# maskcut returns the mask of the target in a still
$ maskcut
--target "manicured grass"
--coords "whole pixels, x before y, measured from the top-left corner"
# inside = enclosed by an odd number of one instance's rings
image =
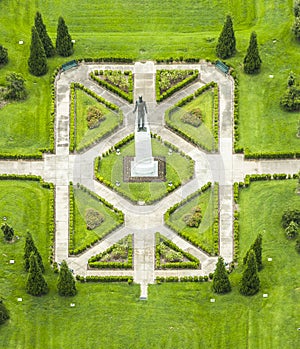
[[[116,127],[121,121],[120,115],[110,110],[93,98],[80,89],[76,89],[76,127],[76,133],[75,131],[76,139],[75,144],[76,150],[82,149],[92,141],[101,139],[103,137]],[[93,129],[89,129],[86,118],[90,106],[95,106],[102,112],[105,117],[105,120],[101,122],[99,126]]]
[[[192,199],[182,206],[181,206],[174,212],[170,216],[170,222],[180,231],[184,234],[196,241],[200,245],[204,247],[207,252],[213,254],[214,250],[213,227],[214,216],[213,203],[212,189],[210,187],[209,189]],[[191,214],[194,207],[198,206],[198,204],[201,208],[202,216],[202,220],[198,228],[194,227],[190,227],[185,224],[184,218],[187,214]]]
[[[244,348],[248,347],[264,349],[274,348],[295,349],[299,339],[299,321],[297,305],[300,301],[298,259],[294,246],[294,242],[286,240],[280,222],[282,211],[289,207],[299,206],[299,197],[295,193],[297,181],[287,181],[253,182],[248,189],[242,189],[239,206],[241,229],[240,248],[243,255],[258,233],[265,229],[263,237],[263,257],[264,269],[260,272],[261,290],[255,297],[244,297],[238,293],[238,284],[242,274],[240,267],[229,276],[234,290],[229,295],[219,296],[211,292],[211,283],[173,283],[149,286],[149,301],[139,301],[139,286],[123,284],[77,284],[78,294],[75,298],[63,298],[58,296],[56,289],[57,275],[50,272],[47,266],[45,276],[50,287],[50,293],[46,296],[35,298],[24,293],[26,276],[21,263],[23,251],[22,240],[15,244],[6,244],[0,238],[1,254],[1,293],[12,319],[1,327],[1,348],[9,349],[22,348],[64,348],[69,347],[92,348],[165,348],[170,349],[193,348]],[[24,212],[23,219],[39,227],[40,216],[32,216],[32,210],[25,211],[27,203],[22,190],[22,200],[17,203]],[[46,245],[46,235],[42,228],[35,230],[34,238],[46,261],[48,252],[41,247]],[[10,204],[14,209],[5,212],[11,222],[16,222],[19,215],[15,210],[16,204]],[[7,262],[14,257],[16,262],[13,266]],[[267,263],[267,257],[273,257],[273,263]],[[17,297],[23,297],[23,303],[17,303]],[[265,300],[261,293],[268,293],[269,297]],[[210,303],[210,298],[216,298],[216,303]],[[75,308],[70,307],[71,301],[76,304]],[[47,206],[37,205],[42,210]],[[8,189],[3,185],[2,192]]]
[[[157,0],[153,0],[137,4],[132,0],[126,1],[126,7],[123,0],[96,3],[88,1],[63,1],[39,2],[28,0],[24,6],[20,6],[18,1],[4,0],[0,2],[0,29],[3,37],[1,44],[8,48],[10,63],[0,70],[0,84],[5,83],[5,75],[12,70],[23,73],[27,81],[29,97],[25,102],[12,104],[0,110],[0,131],[2,135],[0,142],[0,153],[7,152],[31,153],[49,146],[50,90],[49,83],[51,71],[61,63],[76,58],[101,56],[105,57],[126,56],[138,60],[175,57],[194,57],[215,59],[215,46],[226,15],[231,13],[236,34],[238,53],[228,62],[234,65],[239,74],[240,82],[240,130],[241,136],[239,145],[252,151],[269,151],[300,150],[299,140],[295,138],[300,113],[288,114],[280,110],[278,97],[282,94],[287,76],[291,69],[299,76],[298,58],[299,44],[294,39],[290,30],[293,20],[291,0],[281,0],[270,2],[246,0],[230,2],[214,0],[207,2],[169,0],[162,3]],[[72,37],[76,42],[74,55],[69,58],[56,57],[49,60],[50,71],[45,77],[36,78],[28,74],[27,61],[29,54],[31,27],[37,10],[41,11],[50,36],[55,41],[58,16],[63,14]],[[261,73],[256,77],[248,77],[242,71],[241,66],[248,44],[251,30],[257,31],[260,52],[263,63]],[[18,40],[24,40],[24,45],[18,45]],[[273,80],[269,79],[270,74],[275,76]],[[273,44],[273,38],[278,41]]]
[[[134,156],[135,152],[133,141],[121,148],[121,155],[117,156],[115,152],[108,155],[100,160],[100,164],[98,174],[106,180],[112,183],[117,191],[119,191],[124,195],[134,201],[143,201],[148,202],[157,200],[168,193],[168,184],[171,180],[173,184],[178,183],[186,183],[193,174],[194,169],[191,163],[191,160],[187,159],[177,152],[173,151],[172,155],[168,155],[169,148],[156,139],[152,139],[152,156],[164,156],[167,162],[166,167],[166,182],[143,182],[139,183],[135,182],[123,182],[123,158],[127,156]],[[115,186],[116,181],[120,181],[120,187]]]
[[[73,245],[74,249],[80,249],[103,237],[112,230],[112,228],[118,225],[118,218],[117,214],[95,198],[90,195],[86,192],[81,189],[74,187],[75,220],[74,231],[74,240]],[[88,230],[86,225],[85,212],[87,208],[92,208],[97,211],[101,213],[104,217],[104,221],[96,228],[92,230]]]
[[[213,134],[213,105],[214,95],[213,90],[208,90],[203,93],[199,96],[181,108],[176,112],[170,116],[170,120],[173,126],[181,131],[192,139],[196,143],[201,144],[205,146],[207,150],[212,151],[215,147],[215,142]],[[196,127],[187,123],[182,121],[181,119],[184,114],[198,108],[201,110],[202,116],[202,122],[200,126]]]

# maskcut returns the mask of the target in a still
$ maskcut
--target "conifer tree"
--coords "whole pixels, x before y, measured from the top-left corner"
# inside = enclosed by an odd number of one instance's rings
[[[259,233],[256,239],[249,249],[243,261],[245,265],[247,261],[247,260],[250,250],[253,250],[255,254],[257,266],[258,271],[261,271],[262,269],[262,235]]]
[[[0,325],[4,323],[5,321],[9,319],[9,315],[8,311],[5,306],[2,300],[0,300]]]
[[[29,72],[33,75],[37,76],[41,76],[47,73],[48,69],[47,62],[47,60],[44,48],[37,31],[35,27],[32,27],[32,34],[30,50],[30,56],[28,60]]]
[[[57,31],[56,45],[56,49],[58,54],[64,57],[67,57],[73,54],[74,50],[73,49],[73,45],[70,34],[69,34],[67,25],[65,23],[64,19],[61,17],[59,17]]]
[[[4,237],[6,241],[12,241],[12,240],[14,236],[14,229],[11,227],[6,223],[1,226],[1,230],[3,231]]]
[[[227,15],[227,17],[224,25],[220,35],[218,41],[216,48],[216,53],[219,58],[224,59],[229,58],[235,54],[236,50],[236,42],[234,33],[232,20],[230,15]]]
[[[296,241],[295,250],[296,248],[297,253],[299,253],[300,255],[300,239],[299,237]]]
[[[257,42],[257,36],[255,32],[252,32],[251,35],[249,45],[247,51],[247,53],[244,59],[244,69],[245,73],[249,74],[253,74],[259,72],[261,65],[262,61],[259,55],[258,47]]]
[[[213,291],[220,294],[229,292],[231,291],[231,287],[227,272],[225,267],[223,258],[219,257],[213,277],[213,282],[212,287]]]
[[[38,33],[39,37],[41,41],[45,51],[46,57],[50,57],[54,56],[55,52],[55,50],[52,42],[47,32],[47,30],[45,25],[43,22],[42,16],[40,12],[37,12],[35,18],[35,27]]]
[[[30,265],[30,256],[32,252],[34,253],[37,259],[37,262],[41,271],[44,272],[44,267],[41,256],[34,242],[31,234],[29,233],[31,232],[27,232],[24,249],[24,266],[26,271],[29,271]]]
[[[250,296],[256,294],[259,290],[260,282],[257,269],[256,259],[255,254],[253,250],[250,250],[248,256],[244,272],[241,280],[240,293],[244,295]]]
[[[4,64],[8,63],[8,52],[6,48],[1,45],[0,46],[0,65],[4,65]]]
[[[6,76],[7,87],[6,89],[5,98],[15,100],[21,100],[26,98],[27,94],[27,93],[25,85],[25,80],[22,75],[14,72],[12,72]]]
[[[57,286],[59,295],[62,296],[72,296],[76,295],[77,292],[75,284],[75,280],[72,274],[67,265],[66,261],[62,261],[60,268]]]
[[[48,287],[46,282],[42,274],[42,272],[37,261],[36,255],[32,252],[29,260],[30,266],[26,284],[26,292],[34,296],[40,296],[47,293],[48,291]]]

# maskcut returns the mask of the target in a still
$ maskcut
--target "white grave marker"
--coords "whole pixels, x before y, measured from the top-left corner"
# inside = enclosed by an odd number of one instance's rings
[[[10,264],[14,264],[15,262],[16,261],[12,259],[11,261],[10,259]]]
[[[215,299],[211,298],[213,299],[210,299],[211,304],[212,303],[215,303]]]

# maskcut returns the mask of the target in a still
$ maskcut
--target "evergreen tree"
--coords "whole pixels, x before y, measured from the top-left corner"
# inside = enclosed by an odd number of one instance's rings
[[[296,17],[300,17],[300,0],[296,0],[294,4],[294,16]]]
[[[252,32],[251,34],[249,46],[247,50],[247,53],[244,59],[244,69],[245,73],[249,74],[253,74],[259,72],[260,68],[262,62],[260,57],[259,54],[257,43],[257,37],[255,32]]]
[[[1,226],[1,230],[3,231],[4,237],[6,241],[12,241],[12,240],[14,236],[14,229],[11,227],[6,223]]]
[[[34,242],[31,234],[29,233],[31,232],[27,232],[24,249],[24,266],[26,271],[29,271],[30,265],[30,259],[31,253],[34,253],[36,257],[37,261],[38,264],[41,271],[44,272],[44,267],[41,256]]]
[[[30,265],[28,277],[27,276],[26,289],[27,293],[28,293],[34,296],[40,296],[47,293],[48,291],[48,287],[46,282],[42,274],[42,272],[37,261],[36,255],[32,251],[29,261]]]
[[[45,51],[46,57],[50,57],[54,56],[55,52],[55,50],[52,42],[47,32],[47,30],[45,25],[43,22],[42,16],[40,12],[37,12],[35,18],[35,26]]]
[[[286,236],[289,239],[293,239],[297,236],[299,228],[298,224],[296,222],[292,221],[291,221],[288,226],[285,230]]]
[[[216,53],[219,58],[224,59],[228,58],[234,55],[236,51],[236,43],[231,16],[228,15],[220,35],[218,41],[216,48]]]
[[[9,319],[9,314],[2,300],[0,300],[0,325],[4,323],[5,321]]]
[[[14,73],[11,73],[6,76],[7,86],[5,96],[5,98],[10,99],[17,100],[21,100],[26,98],[27,94],[25,86],[25,80],[21,74],[16,73],[12,72]]]
[[[66,261],[62,261],[60,268],[57,286],[59,295],[62,296],[72,296],[76,295],[77,292],[75,284],[75,280],[72,274],[67,265]]]
[[[287,87],[290,88],[290,87],[295,85],[296,79],[295,74],[291,71],[288,78]]]
[[[300,239],[299,237],[296,241],[295,250],[296,248],[297,253],[299,253],[300,255]]]
[[[0,65],[3,65],[8,63],[8,52],[6,48],[1,45],[0,46]]]
[[[37,31],[35,27],[32,27],[32,34],[30,50],[30,56],[28,60],[29,72],[33,75],[37,76],[41,76],[47,73],[48,69],[47,62],[47,60],[44,48]]]
[[[57,31],[56,45],[56,49],[58,54],[64,57],[67,57],[73,54],[74,50],[73,49],[73,45],[70,34],[69,34],[67,25],[65,23],[64,19],[61,17],[59,17]]]
[[[255,254],[257,266],[258,271],[261,271],[262,269],[262,235],[259,233],[256,239],[247,252],[245,257],[243,261],[245,265],[246,264],[248,257],[250,251],[253,250]]]
[[[260,282],[258,274],[256,261],[255,252],[252,250],[250,250],[247,260],[245,270],[244,270],[241,282],[240,291],[241,294],[250,296],[256,294],[259,290]]]
[[[292,28],[292,32],[293,32],[297,40],[300,40],[300,17],[295,17],[295,20]]]
[[[219,257],[213,277],[213,282],[212,287],[213,291],[220,294],[229,292],[231,291],[231,287],[227,272],[225,268],[224,261],[222,257]]]

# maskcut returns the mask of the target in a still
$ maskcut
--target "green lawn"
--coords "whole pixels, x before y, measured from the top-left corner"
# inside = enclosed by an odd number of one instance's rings
[[[170,215],[170,223],[175,226],[177,230],[181,231],[185,235],[186,235],[194,240],[205,249],[205,250],[213,255],[214,249],[213,224],[214,218],[213,199],[212,190],[211,188],[202,193],[178,208],[177,210]],[[187,214],[191,214],[194,207],[200,205],[202,215],[202,219],[201,223],[198,228],[194,227],[190,227],[185,224],[184,218]]]
[[[76,128],[75,132],[76,138],[75,144],[76,150],[82,149],[92,141],[99,140],[115,128],[119,124],[121,120],[120,115],[110,110],[100,103],[95,99],[80,89],[76,89],[76,115]],[[90,106],[95,106],[104,114],[105,120],[101,122],[99,126],[93,129],[89,129],[86,118]]]
[[[100,160],[100,164],[98,174],[106,180],[111,182],[115,186],[115,189],[134,201],[144,201],[148,203],[156,200],[167,194],[168,190],[168,184],[171,180],[173,184],[178,183],[185,183],[193,174],[194,169],[191,164],[191,160],[187,159],[177,152],[173,151],[172,155],[168,155],[169,148],[156,139],[152,139],[152,152],[153,156],[161,156],[165,157],[167,163],[166,168],[166,182],[144,182],[140,183],[128,182],[123,182],[123,158],[127,156],[134,156],[135,153],[134,142],[131,142],[121,148],[121,155],[119,156],[114,152],[105,157]],[[116,181],[120,181],[120,186],[116,188]]]
[[[74,213],[75,217],[74,232],[74,241],[73,248],[76,249],[78,248],[81,249],[85,246],[87,246],[94,241],[103,237],[115,227],[118,225],[118,218],[117,214],[95,198],[90,195],[86,192],[81,189],[74,187]],[[99,212],[103,215],[104,219],[100,226],[92,230],[88,230],[86,225],[85,212],[87,208],[91,208]]]
[[[7,72],[15,71],[23,73],[27,81],[29,97],[25,102],[12,104],[0,110],[0,131],[2,135],[0,142],[0,153],[16,152],[29,154],[49,146],[50,91],[49,84],[51,71],[60,64],[74,58],[105,56],[105,57],[126,56],[138,60],[175,57],[194,57],[215,59],[215,46],[226,15],[232,14],[237,43],[237,55],[228,61],[236,68],[239,74],[240,84],[240,124],[241,136],[239,145],[254,151],[273,151],[300,150],[299,140],[295,136],[300,113],[288,114],[280,109],[278,99],[284,90],[285,81],[290,70],[300,75],[298,64],[299,43],[295,42],[290,30],[293,20],[291,0],[264,1],[260,0],[222,1],[166,1],[162,3],[157,0],[152,0],[137,4],[134,0],[123,1],[93,2],[75,0],[71,2],[58,0],[49,2],[28,0],[20,5],[19,1],[4,0],[0,1],[0,29],[3,37],[1,44],[8,48],[10,61],[8,65],[0,69],[0,84],[4,84]],[[50,36],[55,41],[58,15],[63,15],[69,28],[72,38],[76,40],[74,55],[70,58],[62,58],[56,57],[49,60],[49,72],[45,77],[39,78],[28,75],[27,62],[29,54],[31,27],[37,10],[41,11]],[[263,62],[262,71],[257,77],[249,77],[242,73],[241,64],[248,45],[250,34],[253,29],[257,32],[260,51]],[[24,40],[24,45],[18,45],[18,40]],[[274,75],[274,80],[269,79],[269,75]],[[278,41],[273,44],[273,38]]]
[[[215,147],[215,142],[213,134],[213,103],[214,95],[213,90],[208,90],[203,93],[199,96],[181,108],[176,112],[170,116],[171,125],[175,128],[178,129],[191,138],[195,143],[200,144],[205,146],[207,150],[212,151]],[[200,126],[196,127],[180,120],[185,113],[189,113],[195,109],[200,109],[202,114],[202,122]]]
[[[135,285],[119,284],[77,284],[78,294],[75,298],[62,298],[57,295],[56,288],[57,275],[53,274],[47,266],[45,276],[50,287],[50,294],[36,298],[25,293],[26,273],[23,272],[22,259],[24,239],[15,244],[6,244],[0,239],[1,252],[0,259],[2,267],[0,272],[1,284],[1,295],[10,311],[11,320],[1,327],[0,349],[63,348],[134,348],[164,348],[168,349],[197,348],[225,348],[294,349],[299,341],[299,317],[297,305],[300,301],[298,256],[294,248],[294,242],[286,240],[280,222],[282,211],[289,207],[300,206],[299,196],[294,195],[297,183],[295,180],[260,182],[252,183],[249,188],[242,190],[240,201],[240,219],[241,229],[240,248],[243,255],[258,233],[265,229],[263,240],[263,258],[264,268],[260,273],[262,289],[255,297],[240,296],[237,285],[241,277],[240,267],[229,276],[233,286],[233,290],[229,295],[217,296],[211,293],[211,283],[181,283],[154,285],[149,286],[149,301],[139,301],[139,287]],[[46,262],[47,256],[47,238],[40,217],[46,217],[44,196],[30,183],[23,190],[20,186],[17,192],[3,184],[1,192],[6,195],[19,194],[23,200],[15,201],[5,212],[5,207],[0,200],[1,210],[16,227],[21,211],[23,217],[21,222],[32,222],[31,231]],[[14,257],[16,262],[13,266],[7,262]],[[262,293],[269,293],[269,298],[263,299]],[[23,297],[23,303],[17,302],[17,297]],[[34,210],[27,205],[36,203]],[[268,257],[274,258],[272,263],[267,262]],[[212,297],[216,299],[215,304],[209,301]],[[75,308],[70,307],[71,301],[76,304]],[[36,200],[30,197],[29,193],[33,194]],[[12,183],[17,188],[18,183]]]

